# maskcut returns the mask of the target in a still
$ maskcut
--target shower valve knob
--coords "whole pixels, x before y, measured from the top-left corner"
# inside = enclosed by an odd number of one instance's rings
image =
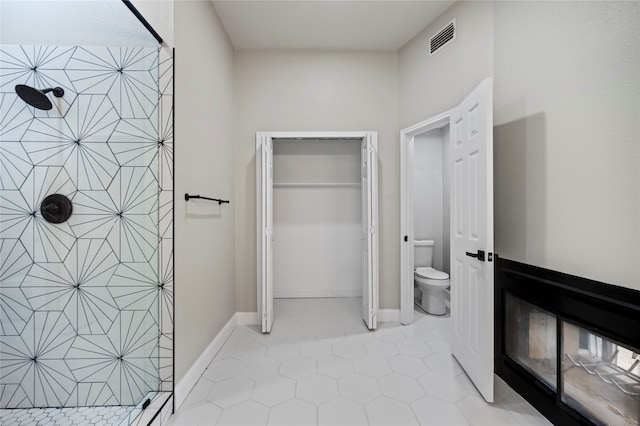
[[[46,197],[42,202],[40,207],[40,211],[44,219],[49,222],[57,224],[65,222],[71,216],[73,208],[69,198],[61,194],[53,194]]]

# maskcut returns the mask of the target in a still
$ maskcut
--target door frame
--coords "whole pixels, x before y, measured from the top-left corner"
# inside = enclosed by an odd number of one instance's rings
[[[262,239],[262,208],[261,193],[257,190],[261,186],[263,174],[261,168],[263,159],[259,158],[263,143],[273,148],[273,139],[314,140],[324,139],[341,140],[371,140],[375,153],[373,157],[377,163],[378,159],[377,152],[377,132],[373,131],[276,131],[272,132],[256,132],[256,187],[257,191],[256,198],[256,217],[257,224],[256,235],[257,239],[256,243],[258,248]],[[378,178],[373,181],[372,191],[375,198],[375,204],[373,208],[373,264],[373,277],[371,289],[372,301],[372,317],[375,330],[377,321],[379,306],[379,271],[378,238],[379,232],[377,220],[378,216]],[[257,309],[258,317],[263,325],[263,332],[265,332],[263,307],[266,298],[270,298],[271,306],[273,301],[273,292],[265,292],[266,282],[261,265],[265,254],[258,250],[256,261],[257,273]],[[273,323],[273,312],[269,317]],[[271,327],[269,325],[266,332],[270,331]],[[269,305],[268,299],[265,304]]]
[[[401,200],[400,204],[401,216],[401,252],[400,267],[401,275],[400,294],[401,324],[406,325],[412,324],[414,315],[414,273],[413,269],[414,253],[413,241],[415,237],[414,232],[414,151],[415,137],[435,129],[439,129],[450,125],[452,110],[448,110],[404,129],[400,131],[400,188]],[[451,138],[444,143],[451,144]]]
[[[410,325],[413,320],[413,305],[414,173],[414,144],[416,135],[449,125],[450,135],[447,148],[451,150],[451,160],[447,166],[451,177],[450,218],[451,252],[450,259],[452,287],[451,298],[453,325],[451,352],[487,402],[494,402],[493,373],[494,341],[494,278],[492,257],[494,249],[493,229],[493,170],[492,77],[483,80],[453,109],[419,123],[401,131],[401,323]],[[476,145],[471,144],[472,153],[464,151],[477,135]],[[476,212],[474,217],[458,215],[462,210],[466,213]],[[471,180],[468,176],[476,170],[478,179]],[[464,203],[476,205],[472,209]],[[475,258],[473,265],[468,258]],[[456,159],[463,154],[462,160]],[[477,267],[479,261],[482,268]]]

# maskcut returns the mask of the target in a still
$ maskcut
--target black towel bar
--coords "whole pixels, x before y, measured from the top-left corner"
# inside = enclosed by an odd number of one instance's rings
[[[228,200],[224,200],[213,198],[206,197],[198,195],[194,195],[187,194],[186,193],[184,197],[187,202],[191,199],[202,199],[206,200],[215,201],[219,203],[220,204],[230,203],[230,201]]]

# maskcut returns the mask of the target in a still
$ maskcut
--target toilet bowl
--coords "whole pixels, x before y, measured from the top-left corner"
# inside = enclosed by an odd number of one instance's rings
[[[418,288],[422,295],[420,305],[423,310],[428,313],[434,315],[442,315],[446,314],[447,310],[445,303],[445,290],[449,287],[450,283],[449,274],[435,269],[431,267],[418,267],[414,273],[414,283]]]

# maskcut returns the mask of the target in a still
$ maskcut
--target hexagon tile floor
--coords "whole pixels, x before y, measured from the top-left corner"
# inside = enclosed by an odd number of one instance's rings
[[[272,333],[263,336],[255,326],[239,326],[228,339],[169,423],[173,426],[220,425],[394,425],[551,425],[548,421],[503,382],[496,380],[496,403],[486,404],[450,353],[449,340],[451,321],[448,317],[433,317],[416,312],[414,325],[403,326],[398,323],[384,323],[375,333],[366,330],[360,316],[360,298],[344,299],[274,299],[275,319]]]

